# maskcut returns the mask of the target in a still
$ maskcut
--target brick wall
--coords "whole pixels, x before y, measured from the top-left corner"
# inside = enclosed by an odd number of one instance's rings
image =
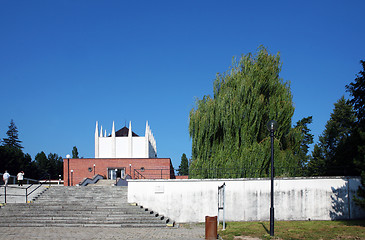
[[[79,184],[84,178],[92,178],[94,175],[94,163],[95,165],[95,174],[99,174],[107,178],[108,174],[108,168],[115,169],[125,168],[125,174],[131,175],[132,178],[158,179],[171,179],[175,177],[172,165],[170,158],[135,158],[131,159],[125,158],[97,158],[69,159],[65,158],[63,167],[64,186]]]

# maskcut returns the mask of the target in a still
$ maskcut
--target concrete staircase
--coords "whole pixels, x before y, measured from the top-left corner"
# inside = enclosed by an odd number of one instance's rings
[[[99,180],[96,184],[95,182],[94,186],[114,186],[116,182],[115,180],[103,179]],[[91,186],[91,185],[92,184],[88,185]]]
[[[137,206],[130,205],[127,201],[127,187],[102,186],[70,187],[59,186],[52,187],[40,196],[32,203],[9,203],[0,209],[0,218],[4,220],[0,222],[0,227],[166,227],[169,220],[157,214]]]

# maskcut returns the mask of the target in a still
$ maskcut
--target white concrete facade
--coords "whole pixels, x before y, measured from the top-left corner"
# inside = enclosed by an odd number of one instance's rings
[[[129,180],[128,187],[128,202],[137,203],[168,217],[177,222],[204,222],[206,216],[217,216],[218,188],[225,182],[226,186],[225,190],[226,208],[225,213],[226,221],[268,221],[270,208],[270,179],[205,179],[201,180],[195,179],[182,180]],[[352,200],[360,184],[360,178],[333,177],[329,178],[300,178],[274,179],[274,196],[275,220],[320,220],[353,219],[365,217],[365,211],[361,210]]]
[[[95,158],[157,158],[157,153],[156,142],[147,121],[146,124],[145,136],[133,136],[131,122],[129,123],[128,136],[116,136],[115,126],[113,121],[112,131],[111,135],[108,136],[101,126],[99,131],[98,122],[96,122],[95,137]]]

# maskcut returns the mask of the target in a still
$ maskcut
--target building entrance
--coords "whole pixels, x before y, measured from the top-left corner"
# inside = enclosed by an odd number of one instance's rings
[[[124,178],[125,176],[125,168],[108,168],[108,179],[115,180],[118,178]]]

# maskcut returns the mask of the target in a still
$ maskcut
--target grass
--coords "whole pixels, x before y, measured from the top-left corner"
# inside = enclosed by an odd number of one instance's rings
[[[226,230],[222,231],[220,226],[218,233],[225,240],[233,240],[235,236],[244,236],[257,237],[263,239],[272,239],[295,240],[309,239],[316,240],[349,239],[357,239],[355,240],[365,239],[365,220],[351,220],[347,221],[275,221],[275,237],[270,237],[269,232],[270,226],[269,222],[228,222],[226,225]]]

